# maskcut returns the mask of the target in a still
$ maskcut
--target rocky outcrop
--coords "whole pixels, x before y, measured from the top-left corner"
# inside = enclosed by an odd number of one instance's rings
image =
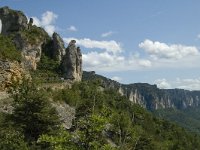
[[[2,32],[0,32],[4,35],[5,35],[15,32],[23,30],[28,28],[27,21],[27,19],[25,15],[20,11],[15,11],[11,9],[8,7],[2,7],[4,8],[0,8],[0,18],[2,22]]]
[[[19,33],[15,34],[15,35],[13,39],[14,44],[15,42],[16,47],[22,51],[23,61],[25,68],[29,70],[36,70],[37,66],[37,64],[40,60],[42,51],[42,45],[46,42],[44,41],[35,41],[34,45],[33,43],[32,45],[29,41],[29,39],[25,38],[27,37],[22,34],[24,33]]]
[[[64,57],[65,51],[64,43],[63,39],[59,36],[60,35],[54,32],[52,37],[53,41],[53,52],[52,50],[53,59],[58,61],[61,62],[63,55]]]
[[[63,127],[67,129],[70,129],[72,126],[72,122],[74,118],[75,120],[75,109],[71,107],[65,103],[52,103],[53,107],[55,107],[58,114],[62,123],[63,123]]]
[[[42,50],[42,46],[45,44],[47,39],[49,38],[47,33],[41,28],[34,26],[32,26],[33,20],[34,19],[30,19],[29,24],[26,17],[21,11],[13,10],[8,7],[2,7],[4,8],[0,8],[0,18],[2,22],[2,30],[1,34],[6,35],[11,35],[12,33],[12,39],[15,44],[17,49],[21,51],[22,51],[23,61],[25,68],[29,70],[34,70],[37,68],[37,64],[40,60]]]
[[[40,62],[41,57],[42,53],[48,57],[51,58],[60,63],[61,68],[64,78],[68,80],[75,81],[81,81],[82,77],[82,55],[79,47],[76,47],[74,39],[69,44],[69,45],[65,50],[63,39],[55,32],[51,39],[45,30],[37,26],[33,25],[33,20],[31,17],[28,23],[26,16],[20,11],[13,10],[6,7],[2,7],[4,8],[0,8],[0,18],[2,22],[2,35],[8,35],[12,40],[15,45],[17,50],[21,51],[22,57],[22,62],[24,69],[29,70],[36,70],[38,62]]]
[[[69,44],[67,48],[66,49],[66,53],[63,57],[61,65],[64,78],[67,79],[74,81],[81,81],[82,77],[82,56],[80,48],[75,46],[76,41],[74,40],[72,40]]]
[[[22,65],[15,61],[13,62],[8,61],[4,60],[0,60],[0,91],[2,91],[6,89],[10,85],[12,80],[16,81],[21,79],[24,73],[25,73]]]

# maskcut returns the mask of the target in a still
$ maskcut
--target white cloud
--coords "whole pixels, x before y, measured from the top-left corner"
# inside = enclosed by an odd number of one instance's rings
[[[50,11],[46,11],[46,12],[42,14],[42,23],[44,26],[49,25],[55,23],[55,19],[56,20],[58,16],[52,12]]]
[[[0,18],[0,34],[2,30],[2,22]]]
[[[179,59],[191,56],[195,56],[199,55],[199,52],[197,48],[193,46],[186,46],[179,44],[175,44],[169,45],[165,43],[162,43],[158,41],[153,42],[153,41],[147,39],[143,42],[139,44],[139,47],[145,50],[152,58],[156,59],[160,59],[164,58],[165,59]]]
[[[158,79],[153,82],[158,85],[157,86],[157,87],[163,89],[170,89],[171,87],[170,83],[167,83],[169,82],[165,79]]]
[[[107,37],[113,35],[115,33],[112,31],[108,31],[110,32],[103,33],[102,32],[101,37]]]
[[[155,85],[156,83],[158,87],[162,89],[176,88],[180,89],[193,90],[200,90],[200,77],[198,78],[184,78],[186,79],[177,78],[177,79],[173,81],[174,80],[169,81],[165,79],[158,79],[154,81]]]
[[[54,13],[50,11],[46,11],[46,12],[42,14],[41,19],[39,19],[36,17],[32,17],[33,19],[33,24],[40,27],[43,27],[48,34],[51,35],[52,35],[56,28],[54,24],[55,24],[55,22],[58,17],[59,16]]]
[[[152,66],[152,62],[150,60],[140,59],[139,58],[138,63],[139,65],[145,67],[151,67]]]
[[[78,31],[76,27],[72,25],[68,28],[66,29],[69,31],[75,32]]]
[[[93,48],[104,49],[108,52],[117,53],[121,53],[122,51],[122,49],[121,44],[113,40],[109,41],[100,41],[92,40],[88,38],[81,39],[71,38],[64,38],[64,41],[68,43],[73,39],[76,40],[77,44],[81,46],[84,46],[86,48]]]
[[[135,56],[124,56],[122,52],[123,51],[121,46],[122,45],[117,42],[113,40],[109,41],[102,41],[92,40],[88,38],[79,39],[75,38],[64,38],[64,41],[68,43],[72,40],[76,40],[77,44],[91,50],[90,52],[84,53],[83,51],[83,66],[84,70],[88,70],[89,71],[91,70],[108,72],[115,71],[120,71],[142,69],[147,67],[151,67],[152,65],[151,61],[147,59],[141,59],[139,55]],[[98,51],[95,49],[100,49],[103,51]]]
[[[118,81],[118,82],[122,80],[122,78],[117,76],[115,76],[110,79],[117,81]]]
[[[176,87],[181,89],[196,90],[200,90],[200,77],[195,79],[187,78],[189,79],[183,79],[177,78],[176,82],[174,83],[178,86]]]
[[[100,71],[98,70],[105,71],[114,71],[118,70],[119,67],[124,64],[125,59],[124,57],[119,55],[115,55],[111,53],[105,52],[107,51],[101,52],[91,51],[93,52],[91,52],[84,54],[83,55],[83,61],[84,69],[89,70],[93,70]]]

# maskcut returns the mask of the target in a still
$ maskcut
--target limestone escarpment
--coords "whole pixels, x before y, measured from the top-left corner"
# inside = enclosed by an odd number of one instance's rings
[[[80,48],[75,46],[76,41],[74,40],[72,40],[69,44],[67,48],[66,47],[66,51],[65,55],[64,55],[61,63],[63,75],[65,79],[67,79],[75,81],[81,81],[82,77],[82,56]]]
[[[152,85],[145,83],[125,84],[121,84],[115,81],[96,74],[92,71],[93,72],[83,72],[83,80],[100,79],[104,88],[113,88],[117,90],[122,95],[126,97],[135,104],[138,104],[143,107],[148,109],[149,110],[153,110],[167,108],[171,108],[184,109],[190,107],[196,107],[200,106],[200,91],[190,91],[182,89],[158,89],[156,85]]]

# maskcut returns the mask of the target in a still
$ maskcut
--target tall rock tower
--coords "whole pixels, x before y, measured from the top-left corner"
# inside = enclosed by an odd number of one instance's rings
[[[71,40],[71,41],[66,49],[66,52],[63,58],[62,59],[61,65],[64,78],[67,79],[74,81],[81,81],[82,77],[82,56],[81,51],[79,47],[76,47],[76,42],[75,40]]]

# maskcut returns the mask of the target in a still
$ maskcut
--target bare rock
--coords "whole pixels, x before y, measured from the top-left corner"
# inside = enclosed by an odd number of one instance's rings
[[[52,37],[53,39],[53,49],[52,56],[53,54],[53,59],[59,61],[60,62],[61,61],[63,56],[64,56],[65,52],[64,42],[63,39],[59,36],[60,35],[54,32]]]
[[[14,81],[20,80],[25,72],[24,71],[23,66],[17,62],[16,61],[12,62],[3,60],[0,60],[0,91],[2,91],[6,89],[6,88],[10,86],[11,82],[11,81],[15,80]]]
[[[36,70],[37,66],[37,64],[40,60],[42,51],[42,46],[44,42],[45,41],[35,41],[35,43],[34,44],[30,43],[30,41],[21,33],[17,33],[13,39],[14,44],[15,42],[16,47],[22,51],[23,61],[25,68],[29,70]]]
[[[62,103],[52,103],[52,104],[55,108],[59,116],[61,121],[62,121],[63,125],[64,128],[69,129],[72,127],[72,122],[74,118],[75,120],[75,109],[71,107],[65,103],[64,102]]]
[[[6,35],[10,33],[15,32],[29,28],[28,27],[27,22],[27,20],[26,16],[20,11],[15,11],[13,10],[8,7],[2,7],[4,8],[0,8],[0,18],[2,22],[2,32],[0,32],[4,35]]]
[[[62,61],[62,65],[61,63],[63,75],[65,79],[67,79],[75,81],[81,81],[82,77],[82,56],[80,48],[75,46],[76,41],[74,40],[72,40],[69,44],[67,48],[66,49],[66,53],[63,58]]]

